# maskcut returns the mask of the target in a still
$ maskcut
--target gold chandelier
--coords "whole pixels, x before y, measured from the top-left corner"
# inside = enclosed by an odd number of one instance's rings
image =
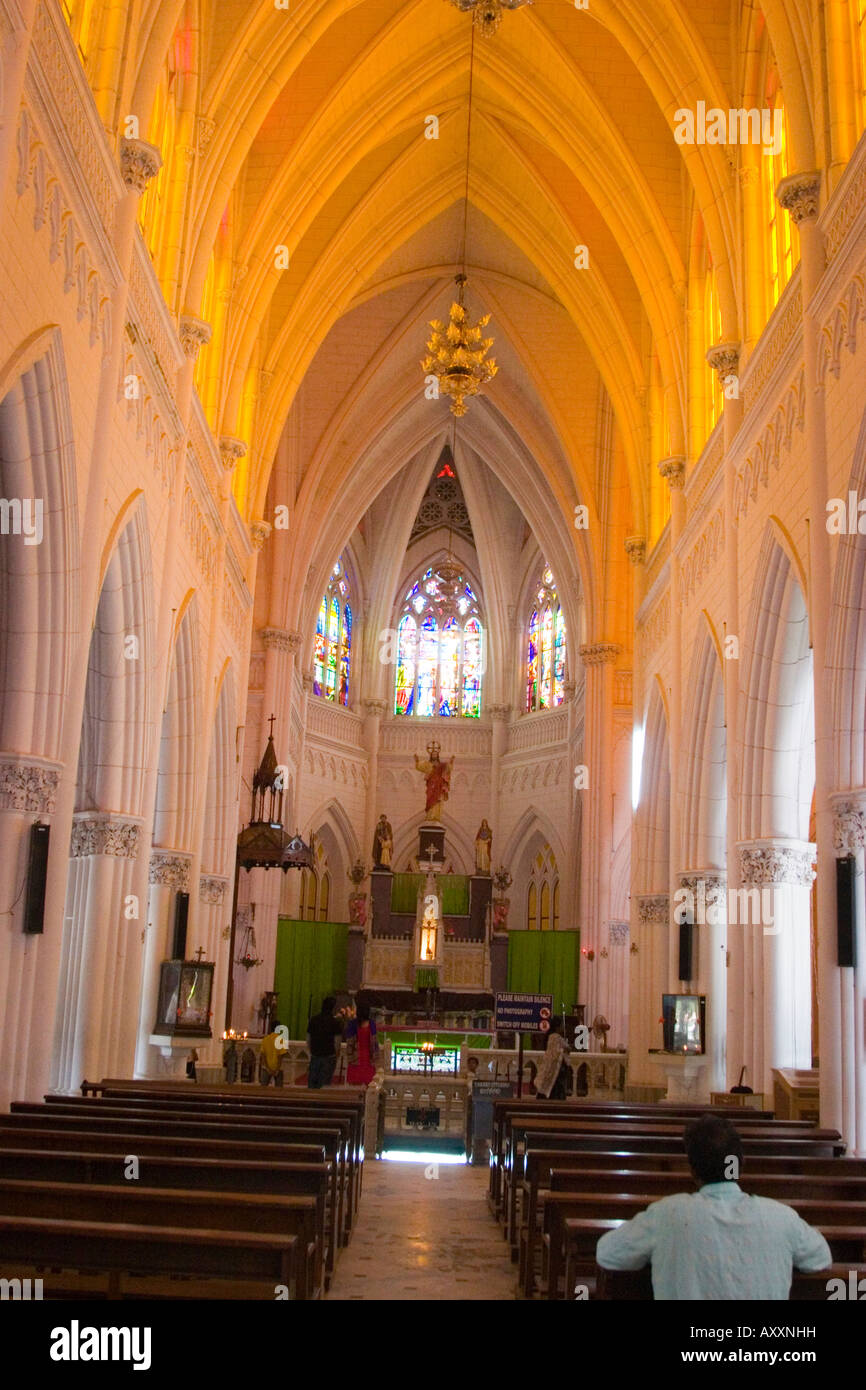
[[[532,0],[451,0],[452,4],[463,13],[472,11],[473,23],[484,37],[490,37],[497,31],[501,22],[503,9],[515,10]]]
[[[447,327],[439,320],[429,321],[433,332],[426,346],[428,355],[422,360],[422,370],[437,377],[440,392],[452,397],[451,412],[456,416],[463,416],[468,409],[464,397],[477,395],[483,385],[491,380],[498,370],[495,360],[484,360],[493,343],[493,338],[482,338],[482,332],[491,317],[485,314],[474,326],[468,322],[464,302],[464,289],[467,282],[467,276],[461,273],[454,278],[458,288],[457,299],[452,303]]]

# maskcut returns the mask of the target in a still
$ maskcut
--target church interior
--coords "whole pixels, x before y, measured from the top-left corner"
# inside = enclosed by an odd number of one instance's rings
[[[695,1116],[723,1113],[743,1138],[746,1191],[787,1202],[829,1239],[833,1274],[795,1274],[791,1299],[825,1299],[866,1272],[866,0],[621,0],[0,0],[0,1275],[43,1283],[46,1298],[631,1299],[652,1297],[645,1280],[596,1265],[596,1237],[689,1183],[682,1133]],[[555,1038],[565,1041],[552,1092],[543,1080]],[[337,1043],[315,1050],[330,998]]]

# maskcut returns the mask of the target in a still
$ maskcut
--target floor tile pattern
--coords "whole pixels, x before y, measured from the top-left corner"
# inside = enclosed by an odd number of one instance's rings
[[[450,1300],[514,1300],[516,1290],[516,1266],[510,1262],[508,1246],[487,1207],[488,1169],[483,1167],[404,1163],[382,1160],[365,1163],[358,1223],[348,1247],[341,1253],[328,1298],[339,1300],[407,1301]]]

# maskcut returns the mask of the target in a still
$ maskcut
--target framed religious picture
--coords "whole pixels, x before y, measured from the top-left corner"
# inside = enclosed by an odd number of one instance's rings
[[[169,960],[161,962],[156,1022],[153,1030],[154,1034],[211,1037],[210,1019],[214,964],[210,962]]]

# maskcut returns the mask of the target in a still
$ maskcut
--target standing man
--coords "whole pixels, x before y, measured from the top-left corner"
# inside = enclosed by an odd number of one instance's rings
[[[336,1067],[337,1050],[343,1030],[343,1020],[335,1017],[336,999],[333,995],[323,998],[321,1011],[309,1019],[307,1034],[307,1042],[310,1053],[308,1089],[320,1089],[330,1084]]]

